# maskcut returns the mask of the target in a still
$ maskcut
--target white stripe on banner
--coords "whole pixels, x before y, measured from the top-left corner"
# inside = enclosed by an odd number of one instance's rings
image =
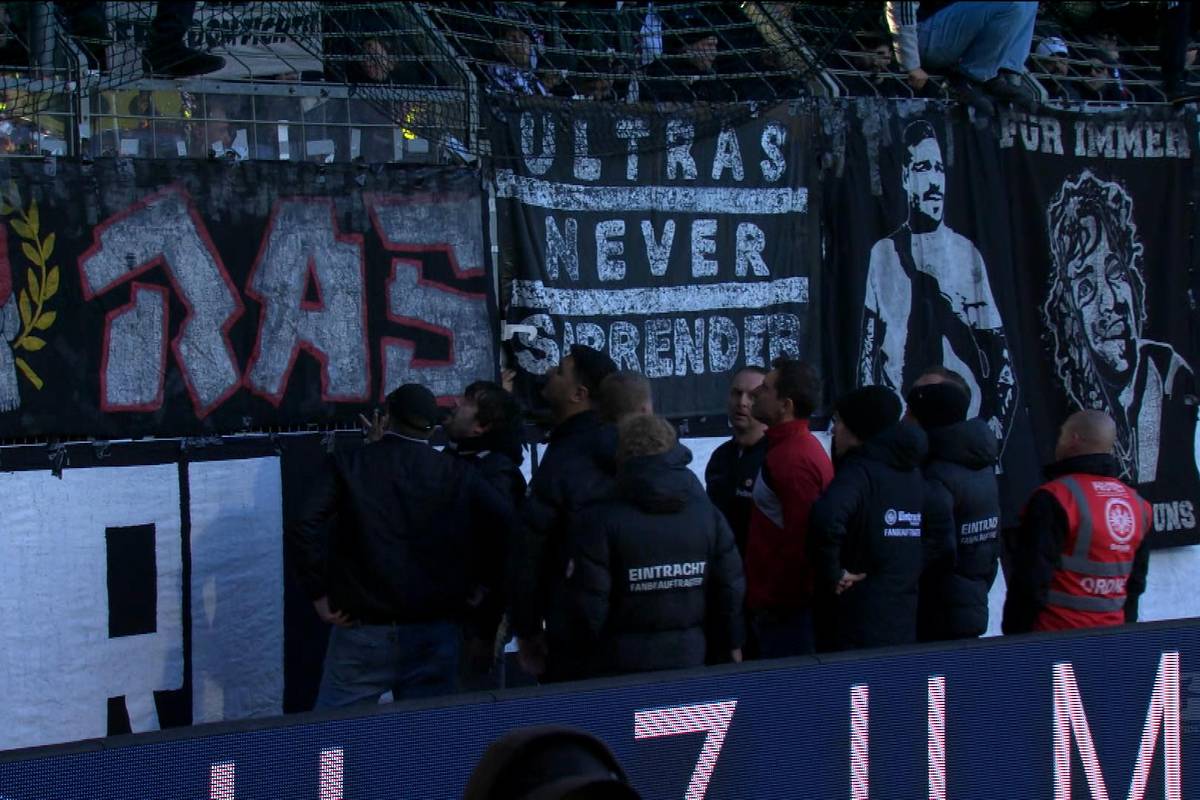
[[[655,211],[688,214],[773,214],[806,213],[808,200],[806,188],[765,188],[666,186],[592,186],[548,181],[543,179],[515,175],[511,169],[502,169],[496,175],[497,197],[516,198],[525,205],[554,210],[577,212],[623,212]]]
[[[569,317],[585,317],[664,314],[688,312],[707,312],[725,309],[755,309],[791,303],[807,303],[809,299],[808,277],[790,277],[770,281],[721,283],[717,284],[619,289],[572,289],[548,287],[538,280],[517,280],[513,282],[513,306],[524,308],[544,308],[557,315]]]

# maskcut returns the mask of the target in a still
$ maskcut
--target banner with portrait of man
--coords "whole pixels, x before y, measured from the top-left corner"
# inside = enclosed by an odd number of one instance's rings
[[[835,365],[833,378],[837,394],[861,385],[885,385],[903,398],[921,375],[931,368],[949,369],[962,377],[972,393],[968,416],[982,418],[994,432],[999,444],[1005,526],[1015,525],[1021,502],[1036,483],[1037,456],[1025,411],[1027,400],[1018,343],[1020,317],[1013,291],[1014,262],[1000,160],[994,137],[968,124],[968,120],[933,104],[905,107],[860,101],[845,107],[846,131],[825,196],[827,263],[837,266],[837,281],[826,281],[826,305],[841,310],[825,343],[825,363]]]
[[[1200,473],[1197,466],[1197,394],[1194,310],[1189,303],[1189,269],[1195,258],[1192,240],[1194,118],[1169,111],[1143,111],[1102,114],[1043,113],[1037,116],[1013,115],[1002,125],[1000,145],[1009,196],[1023,200],[1012,203],[1013,245],[1025,362],[1031,366],[1040,401],[1030,405],[1038,441],[1052,443],[1058,421],[1079,408],[1103,409],[1113,417],[1117,430],[1116,454],[1125,480],[1154,505],[1153,546],[1171,546],[1200,542],[1196,513],[1200,497]]]

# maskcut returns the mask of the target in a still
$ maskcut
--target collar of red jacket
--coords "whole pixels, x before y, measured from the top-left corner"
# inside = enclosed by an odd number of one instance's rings
[[[806,419],[799,419],[786,422],[767,428],[766,435],[769,443],[772,444],[799,435],[809,433],[809,421]]]

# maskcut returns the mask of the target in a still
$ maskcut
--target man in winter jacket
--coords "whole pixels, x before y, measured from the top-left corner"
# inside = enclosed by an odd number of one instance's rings
[[[707,494],[717,508],[723,513],[733,532],[739,551],[744,557],[753,502],[753,488],[761,469],[767,450],[766,426],[752,416],[753,393],[764,381],[767,371],[751,366],[744,368],[735,374],[729,390],[727,410],[732,437],[715,450],[706,465],[705,478]]]
[[[647,414],[653,414],[653,400],[650,382],[643,374],[630,370],[621,370],[608,375],[602,382],[600,392],[600,403],[597,410],[604,421],[616,425],[631,416]]]
[[[526,483],[520,469],[524,456],[521,435],[521,410],[515,399],[500,385],[490,381],[477,381],[468,385],[453,412],[443,427],[449,441],[447,451],[471,466],[507,502],[514,518],[524,502]],[[464,660],[463,688],[468,689],[500,688],[503,684],[502,642],[498,642],[498,629],[504,611],[507,577],[504,573],[512,543],[501,538],[497,543],[503,556],[493,564],[492,591],[481,590],[476,596],[464,630],[467,656]],[[500,538],[505,532],[497,529],[494,534]]]
[[[1048,481],[1034,492],[1023,511],[1017,540],[1009,543],[1010,559],[1003,625],[1004,633],[1099,627],[1137,621],[1138,599],[1145,588],[1149,554],[1146,538],[1153,525],[1152,507],[1120,479],[1121,467],[1113,453],[1117,434],[1115,422],[1103,411],[1087,410],[1074,413],[1064,424],[1055,447],[1055,462],[1045,469]]]
[[[626,418],[619,428],[617,483],[613,495],[588,507],[578,520],[567,568],[567,604],[580,655],[589,676],[703,666],[710,650],[723,652],[727,660],[740,661],[743,636],[742,608],[745,584],[741,564],[728,524],[707,497],[688,465],[692,454],[677,442],[673,426],[659,417],[643,415]]]
[[[889,388],[869,385],[842,397],[836,405],[834,433],[836,476],[812,510],[809,539],[818,592],[817,625],[818,649],[826,650],[852,649],[913,643],[916,639],[918,586],[924,563],[935,560],[948,545],[945,540],[952,535],[949,498],[944,491],[926,482],[919,468],[926,452],[926,437],[918,427],[899,423],[901,402]]]
[[[918,637],[921,642],[976,637],[986,632],[988,624],[988,595],[997,573],[1000,548],[999,534],[1000,504],[995,468],[999,447],[994,433],[983,419],[966,420],[971,397],[965,382],[956,373],[941,368],[921,376],[909,393],[906,419],[921,426],[928,438],[929,452],[923,468],[926,479],[946,489],[952,501],[954,547],[939,560],[926,566],[921,582],[918,618]]]
[[[821,399],[821,382],[816,370],[804,362],[779,358],[754,394],[753,415],[766,425],[767,455],[753,489],[753,503],[746,547],[747,605],[756,653],[763,658],[777,658],[812,653],[813,647],[811,610],[812,575],[805,547],[811,507],[832,478],[832,466],[826,452],[810,431],[808,419]]]
[[[577,677],[585,666],[576,662],[569,643],[569,629],[561,613],[571,518],[585,505],[610,490],[615,470],[616,429],[602,420],[596,411],[602,380],[616,370],[612,360],[600,350],[576,344],[550,374],[542,394],[549,404],[555,423],[548,446],[530,484],[522,516],[522,528],[514,549],[510,598],[510,617],[518,642],[520,663],[526,671],[546,681],[568,680]]]
[[[456,682],[461,637],[460,626],[473,594],[488,583],[489,567],[501,557],[497,546],[513,527],[510,506],[466,464],[428,446],[439,412],[433,394],[423,386],[407,383],[388,395],[387,428],[379,440],[350,453],[337,455],[329,479],[314,486],[303,516],[286,531],[289,559],[321,618],[332,625],[317,706],[323,708],[375,703],[389,689],[397,700],[453,692]]]

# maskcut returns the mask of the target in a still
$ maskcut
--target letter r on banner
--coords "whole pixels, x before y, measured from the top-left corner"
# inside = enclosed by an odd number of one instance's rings
[[[93,244],[78,260],[84,299],[90,301],[162,264],[173,290],[187,310],[172,348],[198,417],[205,417],[238,389],[241,374],[227,333],[243,312],[243,303],[185,189],[174,184],[142,200],[96,227]],[[104,335],[100,406],[107,411],[151,411],[161,406],[165,369],[167,318],[166,290],[135,283],[130,303],[107,315]]]
[[[737,699],[701,704],[665,707],[635,712],[634,727],[634,739],[641,739],[699,733],[704,732],[706,736],[685,794],[686,800],[701,800],[705,796],[728,729],[737,706]]]
[[[1179,680],[1179,652],[1164,652],[1160,659],[1128,795],[1128,800],[1144,800],[1152,761],[1162,728],[1165,800],[1183,800],[1181,762]],[[1053,665],[1053,710],[1054,800],[1071,800],[1071,742],[1077,742],[1090,795],[1093,800],[1109,800],[1109,795],[1073,669],[1069,662]]]

